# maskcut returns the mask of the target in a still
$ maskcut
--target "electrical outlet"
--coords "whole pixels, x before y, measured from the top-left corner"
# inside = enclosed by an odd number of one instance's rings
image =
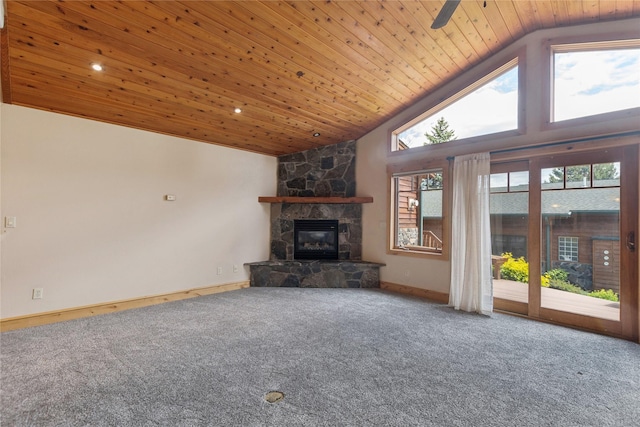
[[[9,217],[5,217],[5,228],[16,228],[16,217],[11,217],[7,216]]]
[[[32,291],[32,299],[42,299],[43,297],[43,288],[34,288]]]
[[[221,275],[222,273],[222,266],[218,266],[217,269],[217,275]]]
[[[238,265],[236,264],[234,264],[233,267],[233,271],[234,273],[238,273],[239,269]]]

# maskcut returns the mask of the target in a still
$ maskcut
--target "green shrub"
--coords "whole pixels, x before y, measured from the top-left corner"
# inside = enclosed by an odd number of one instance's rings
[[[569,292],[583,295],[587,295],[588,293],[578,286],[572,284],[564,280],[550,279],[549,286],[551,288]]]
[[[547,271],[545,274],[549,279],[559,280],[564,281],[568,281],[568,273],[564,270],[558,268]]]
[[[513,254],[506,252],[501,255],[506,258],[506,260],[501,267],[500,272],[503,279],[517,281],[523,283],[529,283],[529,263],[523,258],[525,257],[513,258]],[[546,275],[541,276],[541,287],[549,287],[550,277]],[[555,277],[561,277],[561,273],[555,273]],[[557,270],[564,273],[564,270]]]
[[[546,274],[541,276],[541,286],[547,288],[550,286],[550,279]]]
[[[500,269],[501,277],[508,280],[512,280],[524,283],[528,283],[529,279],[529,266],[524,257],[520,257],[515,259],[511,253],[506,252],[501,255],[507,259],[503,264]]]
[[[551,281],[568,282],[568,273],[564,270],[556,268],[548,271],[541,277],[541,287],[550,287]],[[561,285],[556,285],[559,286]]]
[[[551,279],[549,283],[549,287],[560,290],[578,294],[607,300],[615,302],[619,301],[618,295],[610,289],[593,291],[588,292],[577,286],[570,283],[566,281],[561,280]]]
[[[587,294],[592,297],[608,300],[608,301],[619,302],[619,298],[618,296],[613,290],[609,289],[600,289],[602,290],[592,291]]]

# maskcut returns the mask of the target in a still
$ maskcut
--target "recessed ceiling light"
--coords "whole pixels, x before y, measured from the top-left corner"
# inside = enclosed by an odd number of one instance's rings
[[[234,110],[235,113],[240,113],[243,111],[239,108],[237,106]]]
[[[103,67],[99,64],[95,63],[91,65],[92,69],[96,71],[102,71],[103,69]]]
[[[315,132],[314,134],[313,132],[313,137],[319,137],[320,135],[320,133],[319,132]]]

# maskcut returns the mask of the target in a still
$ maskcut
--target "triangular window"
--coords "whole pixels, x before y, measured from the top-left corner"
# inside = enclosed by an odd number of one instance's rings
[[[487,76],[449,98],[393,132],[392,151],[399,151],[423,146],[464,139],[518,129],[518,101],[519,91],[517,59],[514,59]]]

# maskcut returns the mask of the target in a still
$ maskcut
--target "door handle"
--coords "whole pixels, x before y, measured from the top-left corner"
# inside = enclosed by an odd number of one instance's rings
[[[627,234],[626,241],[626,245],[628,249],[632,252],[635,251],[635,236],[634,232],[630,232]]]

